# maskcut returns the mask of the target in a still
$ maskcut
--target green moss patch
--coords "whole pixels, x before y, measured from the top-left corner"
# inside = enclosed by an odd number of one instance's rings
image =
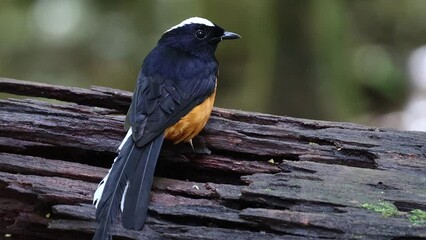
[[[363,204],[362,203],[362,207],[366,209],[381,213],[383,216],[388,217],[398,216],[399,214],[399,212],[395,205],[389,202],[382,201],[374,204],[367,203]]]
[[[408,218],[411,222],[412,223],[416,225],[426,224],[426,211],[420,210],[421,209],[417,209],[410,211],[408,214]]]
[[[382,202],[374,203],[375,204],[366,203],[361,205],[363,208],[380,213],[384,216],[387,217],[394,217],[402,215],[408,216],[407,217],[411,223],[415,225],[419,225],[426,224],[426,211],[421,210],[419,209],[415,209],[407,213],[400,213],[394,204],[390,203],[392,202],[380,201]]]

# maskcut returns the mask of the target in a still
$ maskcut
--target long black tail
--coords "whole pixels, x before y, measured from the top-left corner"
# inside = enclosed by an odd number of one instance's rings
[[[162,134],[143,147],[137,147],[131,136],[126,140],[108,175],[104,180],[106,180],[101,197],[97,203],[96,219],[100,224],[92,240],[106,240],[111,239],[110,228],[116,217],[120,206],[120,202],[124,199],[123,226],[130,229],[141,229],[146,219],[149,200],[149,195],[153,179],[155,167],[164,137]],[[125,196],[122,195],[127,185]],[[132,214],[127,213],[132,211]]]
[[[141,230],[147,217],[147,213],[150,197],[150,190],[151,190],[156,163],[158,158],[163,140],[163,136],[162,136],[155,139],[145,147],[141,160],[136,168],[133,176],[129,184],[124,201],[124,205],[122,217],[123,226],[128,229]]]

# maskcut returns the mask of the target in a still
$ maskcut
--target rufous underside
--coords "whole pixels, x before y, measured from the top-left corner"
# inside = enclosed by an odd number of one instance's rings
[[[214,92],[203,102],[191,110],[188,114],[183,117],[176,123],[165,130],[165,138],[175,143],[176,144],[182,142],[188,142],[192,139],[203,129],[207,122],[209,118],[213,108],[216,92],[216,86]]]

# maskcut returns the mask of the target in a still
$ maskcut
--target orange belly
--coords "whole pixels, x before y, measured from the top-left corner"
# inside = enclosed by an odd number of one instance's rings
[[[213,108],[216,92],[216,88],[212,95],[207,98],[204,102],[198,105],[194,108],[186,115],[180,119],[177,123],[171,126],[165,130],[165,139],[172,141],[176,144],[182,142],[189,142],[193,138],[203,129],[207,122],[209,118]]]

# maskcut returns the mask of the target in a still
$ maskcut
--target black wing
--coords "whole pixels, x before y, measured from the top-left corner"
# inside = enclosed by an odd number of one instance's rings
[[[140,73],[138,81],[128,113],[126,117],[126,126],[128,129],[131,125],[133,138],[138,146],[143,146],[148,143],[157,136],[165,131],[165,129],[177,122],[194,108],[202,102],[213,93],[216,83],[216,72],[213,74],[201,74],[205,77],[194,77],[191,79],[180,80],[168,79],[159,75],[153,76],[146,76],[142,73]]]

